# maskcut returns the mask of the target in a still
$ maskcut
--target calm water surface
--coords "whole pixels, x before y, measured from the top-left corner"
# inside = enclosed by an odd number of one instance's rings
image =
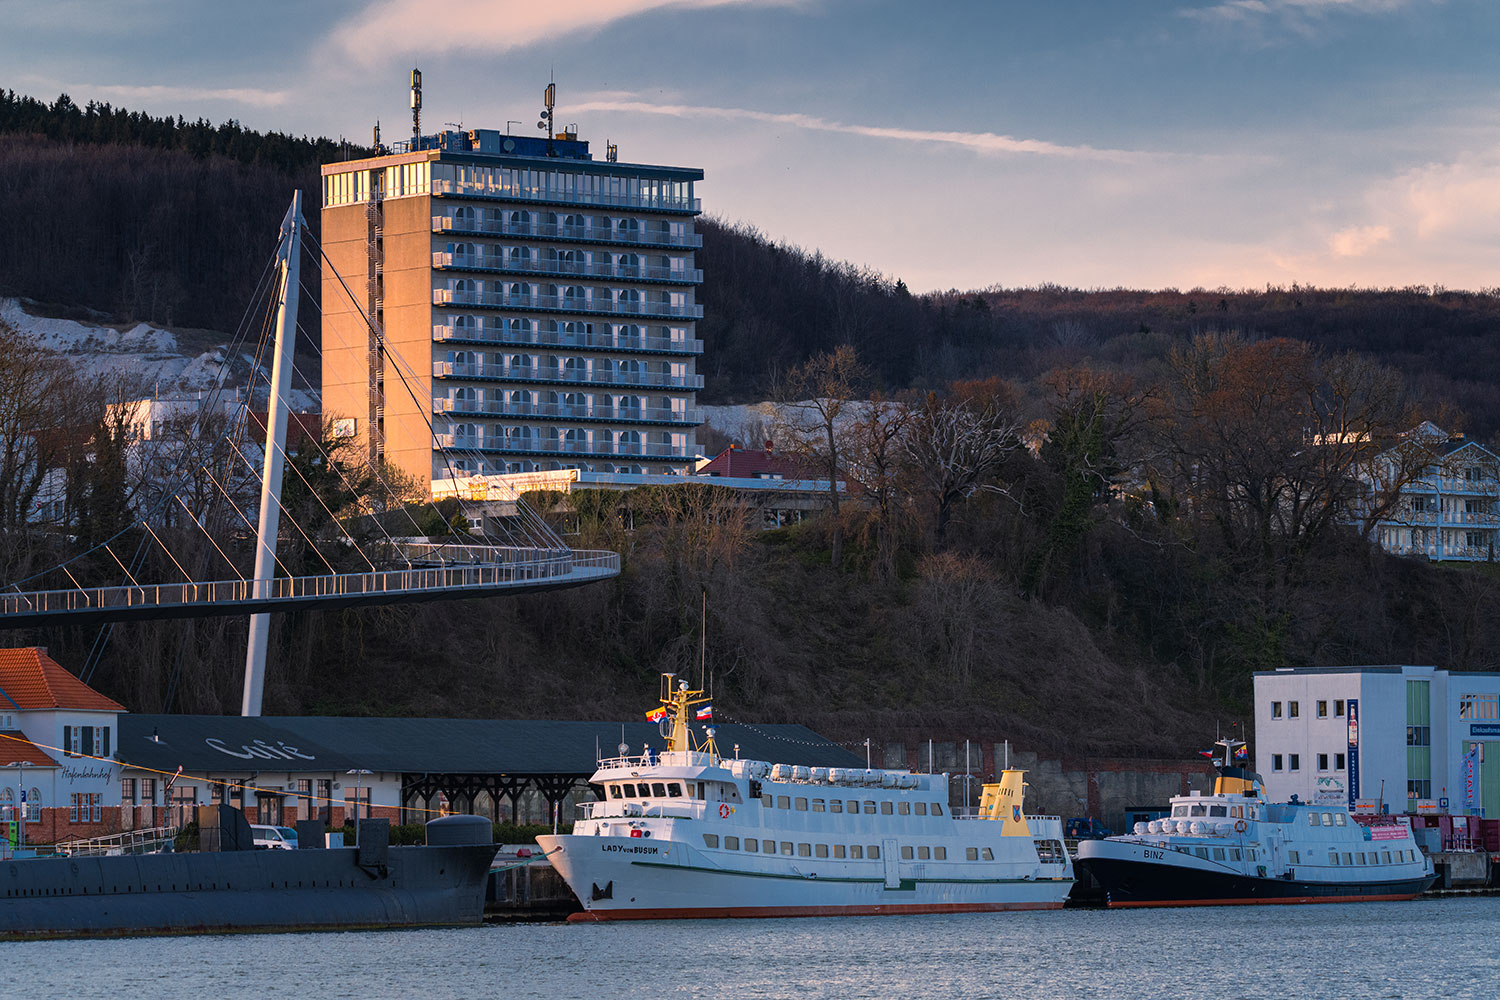
[[[687,996],[833,998],[1171,998],[1500,998],[1500,898],[1335,905],[866,918],[500,926],[460,930],[178,938],[0,944],[0,995],[33,997],[98,996],[207,1000],[246,997],[574,998]]]

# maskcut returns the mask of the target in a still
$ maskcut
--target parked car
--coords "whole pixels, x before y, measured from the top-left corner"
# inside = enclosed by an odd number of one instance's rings
[[[295,829],[282,826],[258,825],[252,824],[251,829],[255,847],[259,849],[271,849],[294,850],[298,848],[298,841]]]

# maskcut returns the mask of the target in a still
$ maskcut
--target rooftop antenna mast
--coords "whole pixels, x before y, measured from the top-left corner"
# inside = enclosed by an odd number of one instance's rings
[[[538,128],[546,132],[547,139],[547,153],[549,157],[556,155],[554,149],[554,119],[555,97],[555,82],[550,82],[544,92],[544,108],[540,114],[542,119],[538,121]]]
[[[421,69],[415,68],[411,72],[410,79],[411,101],[413,128],[413,150],[420,148],[421,129],[420,124],[422,101]]]

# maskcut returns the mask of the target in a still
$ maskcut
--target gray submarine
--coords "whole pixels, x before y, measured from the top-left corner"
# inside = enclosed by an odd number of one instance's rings
[[[489,821],[475,816],[447,816],[427,822],[425,846],[390,846],[388,820],[363,820],[358,846],[342,848],[307,847],[296,850],[255,850],[249,825],[240,811],[226,804],[199,807],[200,851],[193,852],[106,856],[18,858],[0,862],[0,940],[370,929],[476,925],[482,922],[486,879],[496,852]],[[307,843],[322,844],[321,824],[309,824]]]

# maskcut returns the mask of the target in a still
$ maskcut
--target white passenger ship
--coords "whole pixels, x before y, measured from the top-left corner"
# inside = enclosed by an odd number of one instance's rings
[[[689,723],[694,707],[708,700],[668,673],[663,676],[662,710],[670,726],[667,751],[660,755],[603,759],[590,782],[606,790],[604,800],[582,805],[572,835],[542,836],[537,840],[584,905],[581,920],[926,913],[1060,908],[1074,883],[1059,818],[1024,815],[1022,771],[1006,770],[1000,783],[986,785],[976,814],[956,815],[949,805],[947,774],[916,774],[891,770],[808,767],[720,757],[710,727],[699,742]]]
[[[1436,881],[1431,861],[1419,850],[1406,817],[1375,817],[1360,823],[1342,806],[1298,802],[1268,803],[1260,776],[1229,763],[1240,741],[1221,740],[1224,753],[1213,795],[1193,794],[1171,798],[1171,816],[1135,825],[1133,834],[1079,843],[1077,867],[1101,885],[1109,907],[1301,903],[1411,899]]]

